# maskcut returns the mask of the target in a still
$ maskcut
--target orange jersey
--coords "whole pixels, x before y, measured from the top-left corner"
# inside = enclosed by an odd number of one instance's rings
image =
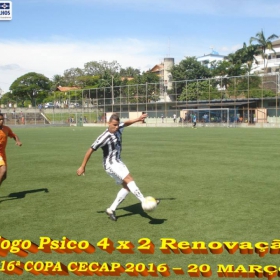
[[[15,136],[11,129],[7,126],[3,125],[2,128],[1,130],[0,128],[0,165],[6,165],[6,157],[5,150],[7,143],[7,141],[8,137],[12,138],[16,137]]]

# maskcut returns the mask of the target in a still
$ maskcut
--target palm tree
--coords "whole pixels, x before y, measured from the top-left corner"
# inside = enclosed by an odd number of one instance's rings
[[[53,85],[54,87],[63,86],[64,84],[64,80],[63,76],[57,74],[55,75],[54,75],[52,79]]]
[[[270,35],[267,39],[265,36],[263,31],[262,29],[260,33],[259,31],[256,35],[256,37],[251,37],[250,40],[250,45],[253,41],[257,41],[257,45],[261,48],[262,52],[262,57],[264,61],[264,69],[266,72],[267,64],[267,62],[265,65],[265,60],[266,60],[268,55],[266,54],[266,50],[270,50],[274,52],[275,54],[275,50],[273,48],[271,40],[274,39],[278,38],[278,36],[274,34]]]
[[[247,46],[246,43],[243,43],[243,47],[235,52],[234,54],[235,62],[240,64],[241,66],[245,64],[246,64],[246,66],[245,70],[249,73],[252,71],[252,67],[253,63],[258,64],[258,62],[255,56],[258,55],[260,55],[262,53],[258,45],[251,45]]]

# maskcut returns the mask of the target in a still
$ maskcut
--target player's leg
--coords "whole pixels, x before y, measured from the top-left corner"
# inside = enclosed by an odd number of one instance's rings
[[[112,204],[109,208],[107,208],[106,212],[112,220],[116,221],[117,220],[115,212],[119,204],[124,200],[127,195],[131,192],[141,201],[144,199],[144,196],[136,185],[125,164],[121,162],[117,162],[119,163],[115,163],[106,169],[107,174],[115,180],[117,184],[122,184],[123,188],[119,191],[115,199]]]
[[[122,187],[124,188],[121,188],[116,197],[113,203],[112,204],[108,209],[112,210],[110,211],[115,211],[120,203],[124,200],[129,193],[130,192],[128,188]]]
[[[137,186],[135,182],[130,174],[128,174],[128,175],[125,179],[124,177],[123,183],[124,189],[126,185],[127,187],[130,191],[130,192],[134,194],[136,198],[138,198],[142,203],[145,198],[138,187]],[[157,204],[161,203],[159,199],[156,199]]]
[[[0,168],[0,187],[2,183],[6,178],[7,176],[7,169],[6,165],[1,165]]]
[[[113,178],[114,178],[117,184],[122,184],[125,189],[129,191],[133,194],[141,201],[145,198],[144,197],[143,195],[135,183],[135,182],[128,169],[124,163],[122,162],[118,162],[113,164],[108,168],[106,170],[107,174]]]
[[[131,174],[128,174],[123,180],[123,186],[128,188],[133,195],[142,202],[144,199],[144,197],[140,190],[136,184]]]
[[[116,221],[117,219],[116,214],[115,212],[117,208],[130,192],[132,192],[140,201],[141,203],[144,199],[144,196],[136,185],[133,179],[129,173],[124,179],[125,181],[122,183],[123,187],[118,193],[114,201],[110,207],[108,208],[107,208],[106,212],[113,221]]]
[[[123,177],[124,179],[129,173],[129,172],[126,166],[121,162],[115,162],[115,163],[111,165],[106,169],[106,173],[111,177],[112,177],[118,185],[123,184]],[[110,207],[106,209],[106,212],[113,221],[116,221],[117,219],[115,212],[118,206],[126,197],[129,193],[130,192],[128,188],[124,185],[122,186],[124,187],[120,189],[115,199]]]

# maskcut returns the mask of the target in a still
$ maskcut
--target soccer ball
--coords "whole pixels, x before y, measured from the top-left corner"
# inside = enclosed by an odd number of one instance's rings
[[[155,210],[157,206],[157,202],[156,199],[150,196],[147,196],[142,202],[142,207],[145,212],[151,212]]]

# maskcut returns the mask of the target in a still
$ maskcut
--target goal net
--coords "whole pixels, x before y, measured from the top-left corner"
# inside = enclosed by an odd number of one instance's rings
[[[188,124],[192,124],[193,120],[193,116],[196,116],[196,119],[197,125],[206,126],[226,126],[228,127],[230,123],[230,117],[234,119],[234,115],[230,116],[230,109],[228,108],[221,108],[215,109],[211,108],[206,108],[202,109],[187,109],[181,110],[180,115],[182,122],[186,125]],[[234,112],[231,113],[234,114]]]

